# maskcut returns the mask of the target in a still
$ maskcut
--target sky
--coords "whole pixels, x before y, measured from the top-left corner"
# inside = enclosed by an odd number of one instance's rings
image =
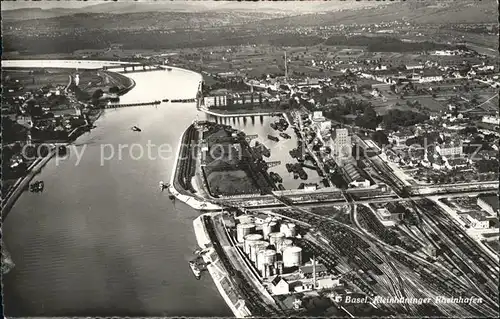
[[[212,10],[222,7],[240,7],[248,9],[285,9],[295,11],[322,11],[325,9],[330,10],[334,9],[347,8],[353,6],[375,5],[380,2],[370,1],[338,0],[328,1],[315,0],[303,1],[261,1],[257,3],[249,2],[229,3],[225,1],[199,0],[197,1],[187,1],[190,3],[186,7],[194,8],[193,6],[202,8]],[[62,0],[58,1],[52,0],[22,0],[14,1],[4,0],[2,3],[2,10],[8,10],[26,8],[39,8],[43,9],[60,8],[73,8],[75,9],[98,4],[102,4],[108,2],[116,2],[109,0],[90,0],[86,1],[76,0]],[[150,2],[169,4],[170,0],[119,0],[118,3],[152,3]],[[185,2],[184,0],[174,0],[179,3]]]
[[[14,1],[6,0],[2,0],[2,10],[6,10],[26,8],[37,8],[48,9],[57,7],[66,8],[79,8],[99,3],[103,3],[103,0],[78,1],[78,0],[55,1],[43,0],[20,0]]]

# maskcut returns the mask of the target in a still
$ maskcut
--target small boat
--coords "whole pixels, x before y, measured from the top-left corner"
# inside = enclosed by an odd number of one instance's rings
[[[283,132],[282,131],[279,135],[284,138],[286,139],[290,139],[292,137],[288,134]]]
[[[143,131],[139,128],[140,127],[135,126],[134,125],[131,129],[134,131],[139,132]]]
[[[159,184],[160,189],[163,191],[165,189],[170,187],[170,184],[169,183],[165,183],[162,181],[160,181]]]
[[[198,267],[197,263],[194,261],[189,261],[189,264],[192,271],[196,279],[199,280],[201,277],[201,272],[199,268]]]
[[[162,102],[166,102],[165,103],[169,102],[169,99],[163,99]]]
[[[168,71],[172,71],[172,68],[168,67],[167,69]]]
[[[39,192],[43,191],[44,187],[44,182],[42,181],[36,181],[30,185],[30,191],[33,192]]]
[[[268,139],[269,139],[273,141],[278,142],[279,140],[280,139],[276,137],[271,135],[268,135]]]

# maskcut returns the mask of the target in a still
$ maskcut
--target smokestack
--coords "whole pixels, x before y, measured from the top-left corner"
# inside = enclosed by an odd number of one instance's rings
[[[287,83],[287,60],[286,51],[284,52],[285,64],[285,83]]]
[[[313,290],[317,289],[316,288],[316,265],[315,258],[314,255],[312,260],[313,262]]]

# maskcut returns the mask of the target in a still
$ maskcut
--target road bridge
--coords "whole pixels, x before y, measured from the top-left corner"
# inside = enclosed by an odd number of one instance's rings
[[[119,71],[123,70],[124,73],[141,72],[160,70],[165,71],[167,70],[159,65],[151,64],[138,63],[136,64],[125,64],[114,66],[104,66],[103,65],[102,70],[114,71]]]

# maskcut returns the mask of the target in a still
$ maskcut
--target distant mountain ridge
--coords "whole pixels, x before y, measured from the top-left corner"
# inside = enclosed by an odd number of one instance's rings
[[[52,8],[48,9],[36,8],[2,9],[2,16],[5,21],[40,19],[45,19],[82,13],[103,13],[124,14],[148,12],[220,12],[262,12],[274,17],[292,16],[309,13],[341,10],[346,9],[355,9],[378,6],[382,5],[382,2],[366,1],[314,1],[278,3],[279,2],[247,2],[225,1],[165,1],[163,2],[111,2],[96,4],[81,8]]]
[[[449,0],[425,0],[427,1],[384,2],[379,7],[361,8],[358,10],[343,10],[332,12],[304,14],[299,16],[285,17],[258,22],[261,25],[272,25],[277,27],[294,26],[292,25],[305,26],[316,26],[346,24],[374,24],[399,20],[404,20],[419,24],[467,23],[498,23],[498,5],[495,0],[482,0],[484,1],[470,0],[457,1]]]

